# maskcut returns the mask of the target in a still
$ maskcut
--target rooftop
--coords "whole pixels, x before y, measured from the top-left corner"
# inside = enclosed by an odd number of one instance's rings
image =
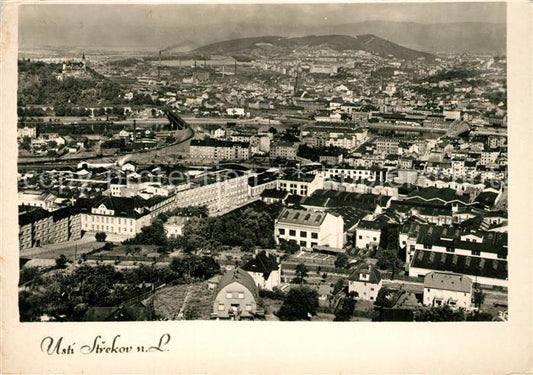
[[[457,274],[448,272],[435,272],[435,271],[427,274],[424,279],[424,288],[438,289],[455,291],[459,292],[470,293],[472,289],[472,280],[468,277],[461,274]]]

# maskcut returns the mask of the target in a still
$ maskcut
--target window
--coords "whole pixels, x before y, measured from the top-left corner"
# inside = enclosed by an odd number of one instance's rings
[[[279,230],[279,234],[282,235],[286,234],[285,233],[285,229],[281,228]]]
[[[300,237],[306,238],[307,236],[307,232],[305,231],[300,231]]]
[[[243,292],[239,292],[238,294],[238,298],[240,299],[244,299],[244,293]]]
[[[475,255],[480,256],[480,251],[476,251],[472,250],[472,255]]]
[[[432,290],[428,288],[427,291],[430,292]]]
[[[312,242],[311,245],[311,247],[317,246],[317,243],[316,242]]]
[[[224,311],[225,307],[225,305],[223,304],[219,304],[218,306],[218,310],[220,311]]]
[[[359,235],[359,239],[362,239],[364,237],[361,235]]]
[[[296,236],[296,231],[294,230],[289,230],[289,235],[292,236]]]
[[[432,245],[430,245],[424,244],[423,248],[426,249],[432,249]]]
[[[300,241],[300,246],[306,247],[307,246],[307,242],[305,241]]]
[[[233,298],[232,297],[232,293],[231,292],[227,292],[226,294],[226,298],[229,299]]]
[[[371,291],[374,291],[374,288],[370,288]]]
[[[314,239],[318,239],[318,233],[312,232],[311,234],[311,238]]]
[[[446,252],[449,252],[454,253],[455,251],[455,249],[451,247],[447,247],[446,250]]]
[[[375,237],[373,237],[373,241],[376,241],[378,239]]]

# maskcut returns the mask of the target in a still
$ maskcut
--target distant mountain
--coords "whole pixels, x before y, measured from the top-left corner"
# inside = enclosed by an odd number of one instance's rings
[[[231,55],[235,54],[256,55],[263,53],[267,55],[287,54],[298,48],[312,47],[327,48],[337,51],[350,50],[360,50],[383,56],[387,56],[391,55],[395,57],[410,60],[422,57],[428,59],[435,58],[432,54],[407,48],[371,34],[353,36],[343,35],[328,35],[296,37],[289,38],[280,36],[268,36],[234,39],[210,44],[196,49],[190,52],[201,54],[210,54]]]
[[[506,25],[493,23],[473,22],[426,24],[407,22],[373,21],[366,21],[357,23],[315,27],[306,32],[325,34],[342,34],[347,35],[374,34],[398,44],[417,50],[433,53],[443,52],[460,53],[481,53],[506,54]]]

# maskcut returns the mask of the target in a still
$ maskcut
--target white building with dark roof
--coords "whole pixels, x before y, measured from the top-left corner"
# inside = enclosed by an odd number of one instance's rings
[[[423,303],[427,306],[442,306],[447,305],[452,308],[463,308],[469,310],[471,306],[472,286],[472,279],[466,276],[459,274],[447,272],[429,272],[424,279],[424,284]]]
[[[343,248],[345,239],[344,234],[344,220],[340,215],[329,212],[319,212],[303,210],[289,209],[284,209],[275,221],[275,239],[277,244],[282,239],[289,241],[294,240],[303,248],[312,248],[316,246],[328,246],[334,248]]]
[[[272,290],[276,287],[279,287],[281,283],[281,270],[276,256],[272,254],[267,254],[267,252],[263,250],[257,254],[255,258],[246,263],[242,268],[244,270],[253,278],[259,288],[263,289]]]
[[[358,299],[374,301],[377,297],[378,293],[382,286],[382,281],[380,272],[371,264],[360,264],[353,270],[348,279],[348,287],[349,292],[358,292]]]

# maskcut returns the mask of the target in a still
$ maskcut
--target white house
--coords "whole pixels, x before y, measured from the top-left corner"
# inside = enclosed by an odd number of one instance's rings
[[[378,223],[370,221],[365,220],[361,220],[356,226],[355,239],[355,247],[359,249],[370,248],[379,245],[381,233],[381,229]]]
[[[349,277],[348,288],[349,292],[358,292],[358,299],[365,300],[375,301],[377,297],[378,293],[382,286],[382,282],[381,275],[377,269],[372,265],[363,263],[356,267]]]
[[[472,285],[472,281],[469,277],[459,274],[447,272],[429,272],[424,279],[424,284],[423,303],[427,306],[442,306],[447,305],[453,308],[463,308],[469,310],[471,306]]]
[[[245,271],[253,278],[259,288],[261,289],[274,290],[272,289],[281,285],[281,270],[276,256],[269,254],[265,251],[262,251],[257,254],[255,258],[246,263],[242,268]]]
[[[304,210],[288,209],[284,209],[275,221],[275,239],[277,244],[281,238],[288,241],[294,240],[303,248],[311,248],[315,246],[328,246],[334,248],[343,248],[345,239],[344,234],[344,222],[342,217],[334,213],[326,212],[317,212]]]
[[[164,225],[164,227],[167,237],[174,237],[181,236],[183,233],[183,229],[185,225],[185,224],[188,220],[188,217],[178,216],[171,216]]]

